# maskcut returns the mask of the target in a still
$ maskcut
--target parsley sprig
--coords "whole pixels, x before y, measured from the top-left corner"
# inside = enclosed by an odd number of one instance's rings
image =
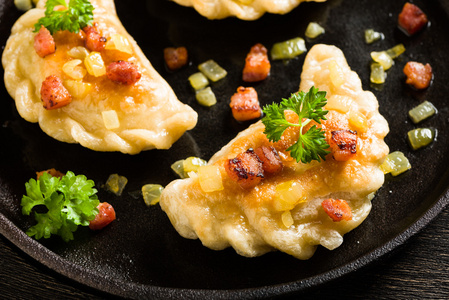
[[[88,25],[91,25],[93,21],[93,12],[94,8],[88,0],[70,0],[68,5],[65,0],[48,0],[46,3],[45,17],[40,18],[35,25],[35,32],[39,31],[42,25],[48,29],[52,34],[59,30],[67,30],[71,32],[78,33],[80,29]],[[54,10],[57,5],[61,5],[67,8],[63,10]]]
[[[265,116],[262,121],[265,126],[265,134],[269,140],[275,142],[280,140],[285,130],[289,127],[299,127],[299,136],[298,141],[287,149],[290,153],[291,157],[295,158],[297,162],[309,163],[313,160],[321,161],[321,159],[325,160],[325,156],[330,152],[326,150],[329,146],[325,138],[324,133],[321,129],[314,125],[303,134],[303,128],[312,120],[320,124],[322,120],[326,120],[325,115],[329,112],[323,109],[327,102],[326,96],[326,92],[320,91],[312,86],[308,92],[301,91],[298,93],[292,94],[290,98],[282,100],[280,104],[274,103],[263,108]],[[297,124],[287,121],[285,115],[285,110],[290,110],[297,114],[299,118],[299,123]]]
[[[33,236],[37,239],[43,238],[48,238],[53,234],[60,235],[65,242],[69,241],[74,239],[73,234],[77,229],[78,225],[88,226],[90,220],[93,220],[99,211],[97,208],[99,201],[96,195],[97,191],[94,187],[94,182],[88,179],[83,175],[76,175],[72,172],[68,171],[60,180],[58,177],[53,177],[47,173],[40,176],[38,180],[31,179],[25,184],[27,195],[24,195],[21,202],[23,215],[28,215],[32,212],[33,208],[46,210],[48,211],[39,213],[35,211],[34,214],[37,224],[28,229],[27,234]],[[39,208],[36,206],[46,206]]]

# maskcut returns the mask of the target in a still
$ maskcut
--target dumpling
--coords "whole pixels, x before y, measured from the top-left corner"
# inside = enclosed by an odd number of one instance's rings
[[[234,16],[243,20],[254,20],[259,18],[266,12],[277,14],[286,14],[296,7],[302,2],[308,2],[312,1],[319,2],[323,2],[327,0],[279,0],[275,1],[271,0],[173,0],[183,6],[193,7],[202,15],[210,19],[222,19],[230,16]]]
[[[18,112],[28,122],[38,122],[43,131],[57,140],[70,143],[78,143],[85,147],[98,151],[119,151],[123,153],[135,154],[148,149],[168,149],[185,131],[193,128],[197,121],[197,113],[190,107],[180,102],[167,82],[157,73],[134,40],[127,32],[117,17],[113,0],[91,0],[94,10],[94,26],[86,27],[77,34],[66,31],[57,31],[52,35],[57,49],[46,53],[48,44],[45,40],[38,53],[35,43],[35,37],[40,33],[33,32],[34,26],[44,14],[46,1],[40,0],[35,9],[30,10],[20,17],[13,27],[2,56],[2,61],[5,72],[5,85],[9,93],[15,100]],[[63,107],[51,106],[55,97],[64,97],[69,103]],[[47,97],[49,109],[44,108],[43,97]],[[42,27],[43,37],[50,35]]]
[[[310,259],[318,244],[332,250],[343,243],[343,235],[358,226],[369,214],[374,194],[384,183],[384,173],[378,168],[390,150],[383,140],[389,130],[387,121],[379,114],[377,100],[371,92],[362,90],[361,82],[357,74],[351,71],[341,50],[334,46],[324,45],[314,45],[306,57],[301,78],[300,91],[307,91],[313,86],[327,93],[328,102],[325,109],[330,111],[321,125],[327,137],[332,139],[335,132],[343,132],[355,137],[355,146],[349,150],[349,157],[342,157],[340,151],[344,146],[327,155],[325,161],[315,161],[305,164],[292,159],[286,150],[297,138],[298,131],[287,129],[281,140],[275,143],[269,142],[264,133],[264,124],[259,121],[240,133],[209,160],[207,166],[200,167],[198,174],[192,173],[190,178],[174,180],[163,191],[160,201],[161,207],[181,236],[192,239],[199,238],[204,246],[217,250],[232,246],[240,255],[252,257],[277,249],[300,259]],[[232,179],[227,170],[231,162],[241,162],[256,154],[265,164],[264,154],[257,154],[263,147],[274,150],[283,166],[281,171],[264,177],[256,186],[248,187]],[[337,209],[333,216],[332,205],[333,200],[344,202],[350,213],[342,216]],[[216,180],[223,186],[204,191],[205,182]],[[202,168],[214,169],[215,175],[202,172]],[[253,173],[253,179],[257,181],[258,172]]]

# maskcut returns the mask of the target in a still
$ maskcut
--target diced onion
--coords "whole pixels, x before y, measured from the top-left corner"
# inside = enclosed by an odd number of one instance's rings
[[[305,36],[311,39],[313,39],[317,37],[325,32],[325,29],[317,23],[315,22],[310,22],[307,27],[305,32]]]
[[[389,56],[393,59],[397,58],[398,56],[405,52],[406,49],[405,48],[403,44],[399,44],[385,51]]]
[[[102,114],[104,124],[106,128],[106,129],[110,130],[119,128],[120,126],[120,124],[118,116],[116,111],[114,110],[109,110],[107,111],[103,111]]]
[[[204,89],[196,92],[196,98],[199,104],[209,107],[214,105],[217,103],[215,95],[210,87],[208,87]]]
[[[382,84],[384,83],[386,78],[386,74],[384,69],[381,64],[377,63],[372,63],[371,66],[370,81],[373,83],[378,84]]]
[[[307,50],[304,39],[299,37],[285,41],[274,44],[270,52],[272,60],[287,59],[291,59],[303,53]]]
[[[200,158],[196,157],[189,157],[183,161],[183,164],[184,172],[188,174],[190,172],[198,172],[199,167],[202,166],[207,165],[207,162],[204,160]]]
[[[209,83],[209,82],[207,78],[203,73],[199,72],[192,74],[188,79],[192,87],[196,90],[200,90],[206,87]]]
[[[14,3],[17,9],[21,11],[26,11],[32,8],[32,5],[31,0],[14,0]]]
[[[102,76],[106,74],[106,70],[105,65],[100,53],[98,52],[92,52],[84,59],[84,63],[89,74],[94,76],[97,77]]]
[[[296,205],[307,200],[303,194],[303,190],[300,184],[293,181],[287,181],[276,186],[276,195],[274,201],[274,209],[278,211],[285,211],[293,209]]]
[[[83,60],[89,55],[89,51],[84,47],[80,46],[76,46],[76,47],[71,48],[67,53],[70,57]]]
[[[345,78],[343,70],[341,68],[335,60],[333,60],[329,63],[329,67],[330,77],[332,83],[335,87],[339,87],[345,82]]]
[[[183,179],[188,177],[187,173],[184,170],[184,160],[178,160],[171,165],[171,169],[182,179]]]
[[[349,123],[354,127],[357,132],[363,133],[367,131],[368,127],[368,122],[366,116],[360,112],[355,110],[350,110],[349,115]]]
[[[294,223],[294,221],[290,211],[288,210],[284,212],[283,212],[281,216],[281,219],[283,224],[286,228],[290,228]]]
[[[199,167],[198,172],[198,177],[201,189],[205,192],[211,192],[223,190],[224,188],[222,181],[222,177],[220,171],[218,167],[214,165],[205,165],[207,166],[203,166]]]
[[[327,232],[322,235],[319,241],[321,245],[329,250],[333,250],[340,246],[343,242],[343,236],[336,230],[328,230]]]
[[[382,65],[383,69],[386,70],[390,69],[391,67],[394,63],[393,58],[388,55],[386,51],[376,52],[374,51],[370,53],[371,56],[374,61]]]
[[[82,64],[82,60],[78,59],[74,59],[65,63],[62,67],[63,72],[67,75],[73,79],[78,80],[83,79],[87,72],[82,66],[79,66]]]
[[[372,29],[369,29],[365,30],[365,40],[367,44],[370,44],[378,40],[383,39],[384,39],[384,37],[383,33],[377,32]]]
[[[192,172],[198,172],[199,167],[202,166],[207,165],[206,161],[200,158],[196,157],[189,157],[185,159],[177,161],[171,165],[172,170],[181,178],[186,178],[191,177]]]
[[[112,34],[106,43],[105,48],[105,49],[110,50],[118,50],[118,51],[130,54],[134,53],[131,45],[126,37],[120,34]]]
[[[375,192],[373,192],[371,193],[366,196],[366,199],[370,201],[374,199],[375,195]]]
[[[333,95],[329,97],[326,105],[326,109],[340,111],[338,112],[344,113],[348,112],[350,108],[353,101],[350,97],[339,95]]]
[[[223,78],[227,75],[227,71],[220,66],[213,60],[209,60],[199,65],[198,68],[204,75],[212,81],[215,82]]]
[[[64,80],[64,85],[67,89],[72,97],[80,99],[86,97],[91,90],[92,86],[90,83],[86,83],[81,81],[69,80]]]
[[[393,59],[397,58],[401,54],[406,50],[403,44],[398,44],[392,48],[385,51],[375,52],[371,52],[371,56],[374,61],[371,65],[371,69],[370,80],[372,83],[379,84],[384,84],[386,77],[386,70],[390,69],[394,63]]]
[[[408,139],[411,146],[414,150],[416,150],[420,148],[428,145],[434,140],[435,136],[435,130],[434,130],[427,128],[416,128],[418,129],[410,130],[408,133]]]
[[[380,169],[386,174],[390,173],[394,176],[396,176],[410,169],[412,167],[411,166],[408,160],[404,155],[403,153],[399,151],[395,151],[395,152],[390,153],[386,158],[384,162],[380,165]]]
[[[123,176],[116,174],[111,174],[107,180],[105,186],[106,190],[107,190],[113,193],[119,197],[122,193],[125,187],[128,182],[128,179],[124,176]]]
[[[158,184],[147,184],[143,186],[142,187],[142,194],[144,201],[147,206],[151,206],[156,204],[159,203],[160,197],[164,188],[164,187]]]
[[[408,112],[409,116],[415,124],[416,124],[428,118],[436,113],[437,111],[436,109],[431,102],[427,101],[424,101],[424,102],[417,106],[412,109]]]

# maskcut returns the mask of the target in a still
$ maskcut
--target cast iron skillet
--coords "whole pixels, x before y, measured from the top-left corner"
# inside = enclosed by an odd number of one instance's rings
[[[116,1],[119,16],[128,30],[135,38],[156,69],[171,85],[181,101],[193,107],[200,114],[197,127],[183,136],[170,150],[152,150],[133,156],[116,153],[98,153],[76,145],[58,142],[45,135],[36,124],[29,123],[20,118],[10,97],[2,84],[0,107],[0,232],[26,253],[57,272],[81,283],[115,295],[134,298],[151,297],[240,299],[288,294],[304,290],[348,273],[363,266],[390,251],[421,229],[447,205],[449,142],[447,133],[449,112],[446,102],[449,91],[446,81],[449,75],[445,64],[449,47],[448,1],[413,1],[429,15],[431,25],[416,36],[408,37],[397,28],[397,16],[406,1],[330,0],[326,3],[304,3],[287,15],[266,15],[257,21],[247,22],[232,18],[218,21],[207,20],[192,10],[164,0]],[[230,97],[241,84],[241,72],[246,54],[254,43],[262,42],[268,49],[276,42],[303,35],[309,21],[319,22],[326,30],[325,34],[313,41],[307,41],[308,48],[317,43],[333,44],[342,49],[350,65],[361,77],[364,89],[371,90],[378,98],[381,112],[389,122],[391,131],[385,140],[392,151],[403,151],[413,166],[411,170],[395,178],[386,175],[386,182],[374,198],[372,211],[363,224],[345,236],[344,244],[333,252],[320,247],[310,260],[300,261],[283,253],[275,252],[251,259],[238,256],[232,249],[213,251],[202,246],[198,240],[187,240],[178,235],[159,206],[147,207],[137,194],[144,183],[156,183],[165,185],[176,178],[170,169],[171,162],[193,155],[208,159],[248,124],[233,121],[228,104]],[[85,228],[77,229],[75,242],[65,243],[57,237],[38,242],[23,233],[34,221],[21,215],[20,200],[25,191],[24,184],[37,170],[52,168],[86,175],[97,183],[100,199],[114,205],[118,219],[99,233]],[[301,70],[305,55],[287,62],[273,61],[271,75],[266,81],[254,85],[263,106],[298,90]],[[198,64],[212,58],[229,71],[225,79],[211,85],[219,103],[209,109],[198,105],[187,80]],[[427,99],[438,108],[438,114],[419,125],[438,129],[438,138],[431,146],[412,152],[406,141],[406,132],[417,127],[407,118],[407,111]],[[388,73],[387,83],[382,86],[369,86],[369,51],[387,49],[402,42],[407,50]],[[432,64],[435,76],[432,87],[418,93],[404,83],[403,66],[409,59]],[[168,46],[187,46],[191,62],[188,67],[172,74],[165,69],[161,51]],[[11,26],[20,14],[10,0],[0,2],[0,33],[2,46],[6,42]],[[104,191],[101,187],[111,173],[123,175],[130,179],[123,196],[118,197]],[[385,39],[372,45],[365,45],[362,32],[368,27],[385,33]]]

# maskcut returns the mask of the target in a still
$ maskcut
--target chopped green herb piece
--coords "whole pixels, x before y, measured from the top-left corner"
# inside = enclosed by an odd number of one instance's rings
[[[321,159],[325,160],[325,156],[330,152],[325,149],[329,148],[322,130],[314,125],[306,132],[302,134],[302,130],[312,119],[321,125],[321,120],[326,120],[325,115],[329,112],[322,109],[327,104],[326,92],[320,91],[315,87],[311,87],[307,93],[301,92],[292,94],[290,98],[282,100],[281,104],[274,103],[263,108],[265,116],[262,121],[265,126],[265,134],[269,140],[275,142],[280,140],[282,135],[287,128],[292,126],[299,127],[299,137],[297,142],[287,149],[290,153],[291,157],[295,158],[297,162],[309,163],[313,160],[321,161]],[[295,124],[287,121],[284,112],[290,110],[297,114],[299,118],[299,123]]]
[[[88,0],[70,0],[68,5],[65,0],[48,0],[45,5],[46,9],[45,16],[39,19],[35,26],[35,32],[39,31],[42,26],[46,27],[52,34],[57,31],[62,30],[67,30],[71,32],[78,33],[80,29],[92,24],[93,20],[93,12],[94,8]],[[60,10],[55,10],[55,7],[60,5],[65,7],[68,9]]]
[[[46,206],[47,213],[34,213],[37,224],[28,229],[27,234],[33,236],[37,239],[43,238],[48,238],[53,234],[60,235],[65,242],[69,241],[74,239],[73,234],[77,229],[78,225],[89,226],[89,222],[95,218],[99,211],[97,208],[99,201],[96,195],[97,191],[94,187],[94,182],[88,179],[83,175],[76,175],[69,171],[60,179],[57,177],[53,177],[47,173],[43,173],[38,180],[31,179],[25,185],[27,194],[23,196],[21,201],[22,211],[23,215],[29,215],[35,206]]]

